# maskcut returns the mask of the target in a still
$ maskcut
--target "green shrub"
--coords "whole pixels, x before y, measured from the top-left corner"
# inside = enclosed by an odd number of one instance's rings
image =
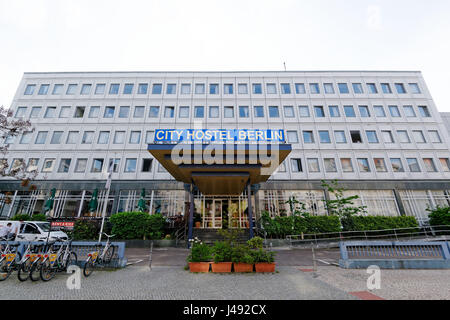
[[[232,263],[242,263],[253,264],[254,262],[254,257],[253,257],[251,249],[247,246],[243,245],[239,245],[237,246],[232,248],[231,259]]]
[[[275,253],[272,251],[268,251],[261,249],[256,250],[252,251],[252,255],[254,263],[273,263],[275,259],[274,260]]]
[[[380,216],[353,216],[345,218],[341,221],[345,231],[353,231],[376,230],[394,229],[405,228],[414,228],[419,226],[415,218],[410,216],[400,216],[396,217]],[[409,232],[408,230],[405,231]]]
[[[247,241],[248,246],[252,249],[258,249],[263,248],[263,242],[264,240],[260,237],[255,237]]]
[[[112,233],[115,234],[117,239],[161,239],[163,235],[165,219],[161,214],[150,215],[144,212],[120,212],[111,216],[110,221],[112,225]]]
[[[230,244],[224,241],[216,241],[213,247],[212,248],[213,255],[213,259],[215,263],[226,262],[231,262],[232,254],[232,248]]]
[[[208,245],[203,243],[197,239],[193,240],[195,241],[192,241],[191,249],[190,253],[187,258],[188,263],[189,262],[207,262],[212,260],[212,248]]]
[[[26,214],[18,214],[14,216],[11,220],[16,221],[30,221],[31,219],[32,218],[28,215]]]
[[[47,216],[44,214],[35,214],[31,217],[31,221],[47,221]]]
[[[439,205],[436,209],[432,210],[427,210],[429,211],[430,225],[435,226],[446,225],[450,225],[450,207],[439,207]]]
[[[96,222],[95,221],[79,219],[75,221],[74,227],[70,235],[73,240],[91,240],[96,239],[99,235],[99,229]]]
[[[338,216],[305,216],[307,217],[295,216],[294,219],[294,232],[293,234],[297,235],[303,233],[309,234],[316,233],[324,233],[337,232],[341,231],[341,226],[340,221]]]

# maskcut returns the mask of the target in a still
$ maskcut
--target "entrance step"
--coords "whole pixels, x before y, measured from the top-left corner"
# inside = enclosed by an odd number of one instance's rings
[[[198,238],[203,242],[209,244],[214,244],[215,241],[222,241],[225,239],[219,234],[217,229],[204,229],[196,228],[194,229],[193,230],[193,237],[197,237]],[[248,240],[250,235],[248,229],[241,229],[242,231],[237,240],[240,243],[244,243]]]

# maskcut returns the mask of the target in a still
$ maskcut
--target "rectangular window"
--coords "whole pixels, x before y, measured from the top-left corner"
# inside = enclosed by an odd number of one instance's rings
[[[66,118],[70,117],[71,112],[70,114],[71,107],[69,106],[62,106],[60,110],[59,117],[60,118]]]
[[[375,112],[376,117],[381,118],[387,117],[386,116],[386,114],[383,106],[378,105],[373,107]]]
[[[427,107],[428,106],[419,106],[419,108],[418,106],[419,112],[421,116],[422,117],[431,117],[431,115]]]
[[[360,173],[361,172],[370,172],[370,168],[369,163],[367,158],[358,158],[357,160]]]
[[[210,87],[209,94],[218,94],[219,92],[219,85],[217,84],[210,84]]]
[[[399,117],[401,116],[399,111],[398,107],[394,105],[391,105],[388,107],[390,112],[391,117]]]
[[[128,118],[129,116],[130,107],[128,106],[120,106],[119,109],[119,113],[118,117],[121,118]]]
[[[102,172],[103,167],[104,159],[93,159],[92,167],[91,172],[96,173]]]
[[[291,94],[291,88],[289,83],[281,83],[281,93],[284,94]]]
[[[124,85],[123,94],[127,95],[132,94],[134,86],[135,85],[131,83],[127,83]]]
[[[448,158],[441,158],[439,159],[441,164],[441,165],[444,172],[450,172],[450,159]]]
[[[356,117],[356,114],[354,110],[353,106],[347,105],[348,106],[344,106],[344,110],[345,116],[349,118],[353,118]]]
[[[397,133],[399,140],[400,143],[409,143],[411,142],[407,131],[405,130],[398,130]]]
[[[239,106],[239,117],[242,118],[249,118],[249,107],[247,106]]]
[[[194,111],[194,117],[197,118],[204,118],[205,114],[204,116],[204,106],[195,106]]]
[[[390,159],[391,163],[393,172],[403,172],[405,171],[401,160],[400,158],[392,158]]]
[[[224,84],[224,94],[233,94],[233,84]]]
[[[136,172],[137,160],[138,159],[132,158],[130,159],[126,159],[125,166],[125,170],[123,170],[127,173],[131,173]]]
[[[109,136],[110,132],[108,131],[100,131],[97,143],[100,144],[108,144],[109,140]]]
[[[81,91],[81,95],[86,95],[90,94],[91,89],[92,85],[90,84],[83,84],[82,87]]]
[[[330,134],[329,136],[329,131],[319,131],[319,135],[320,143],[331,143]]]
[[[421,92],[419,85],[416,83],[409,83],[409,87],[412,94],[420,94]]]
[[[224,118],[234,118],[234,107],[232,106],[225,106],[224,109]]]
[[[85,131],[83,135],[81,143],[84,144],[91,144],[93,143],[94,135],[94,131]]]
[[[63,93],[63,89],[64,85],[62,84],[55,84],[53,88],[52,95],[61,95]]]
[[[114,106],[107,106],[106,108],[105,106],[104,117],[105,118],[114,118],[115,108]]]
[[[395,86],[398,94],[406,94],[406,91],[404,85],[401,83],[396,83]]]
[[[84,173],[86,171],[87,163],[87,159],[77,159],[74,172],[80,173]]]
[[[164,117],[167,118],[174,118],[174,114],[175,108],[174,106],[166,106],[164,112]]]
[[[15,115],[15,118],[21,118],[25,117],[27,109],[27,107],[18,107]]]
[[[69,84],[66,92],[67,95],[74,95],[76,91],[78,85],[76,84]]]
[[[284,117],[289,118],[294,118],[295,116],[294,110],[293,106],[284,106]]]
[[[317,118],[321,118],[325,117],[324,109],[323,106],[314,106],[315,116]]]
[[[205,84],[201,83],[197,83],[195,86],[195,94],[205,94]]]
[[[84,117],[85,107],[83,106],[77,106],[75,112],[74,117],[77,118],[82,118]]]
[[[406,158],[407,162],[410,172],[421,172],[419,165],[419,164],[416,158]]]
[[[370,94],[377,94],[378,92],[378,90],[375,83],[367,83],[367,86]]]
[[[138,94],[147,94],[148,92],[148,84],[146,83],[140,83],[138,86]]]
[[[325,158],[324,161],[325,172],[331,172],[329,173],[337,172],[337,168],[336,163],[334,158]]]
[[[98,84],[96,85],[95,94],[97,95],[104,94],[105,92],[106,84],[102,83],[103,84]]]
[[[59,173],[65,173],[69,172],[71,161],[71,159],[61,159],[60,164],[58,170]]]
[[[154,131],[147,131],[146,134],[146,144],[150,144],[154,142]]]
[[[113,143],[116,144],[123,144],[125,141],[125,131],[116,131],[114,136],[114,140]]]
[[[56,107],[47,107],[44,117],[45,118],[55,118],[56,116]]]
[[[357,94],[362,94],[364,93],[363,88],[361,83],[353,83],[352,85],[354,93]]]
[[[370,117],[370,114],[368,106],[358,106],[359,112],[361,117],[366,118]]]
[[[346,138],[345,131],[334,131],[335,138],[335,142],[338,143],[347,143]]]
[[[141,135],[141,131],[131,131],[129,141],[130,144],[138,144],[140,143]]]
[[[303,118],[310,117],[310,113],[309,108],[308,106],[299,106],[299,114],[301,118]]]
[[[108,171],[110,172],[117,173],[119,171],[120,159],[121,158],[110,158],[109,161]]]
[[[340,95],[341,94],[349,94],[349,89],[347,83],[338,83],[338,87]]]
[[[310,90],[311,94],[320,94],[320,90],[319,85],[318,83],[310,83]]]
[[[47,95],[49,87],[49,84],[42,84],[39,89],[38,94],[39,95]]]
[[[152,160],[154,159],[150,159],[146,158],[148,159],[143,159],[142,168],[142,172],[151,172],[152,166]]]
[[[266,90],[267,94],[276,94],[277,92],[276,84],[274,83],[270,83],[266,84]]]
[[[368,143],[379,143],[379,142],[376,131],[366,131],[366,134]]]
[[[353,143],[362,143],[362,139],[361,136],[360,131],[350,131],[351,137]]]
[[[423,158],[423,161],[425,166],[425,170],[428,172],[437,172],[437,169],[432,158]]]
[[[191,93],[191,84],[187,83],[189,84],[182,84],[181,87],[181,94],[183,95],[187,95]]]
[[[386,143],[394,143],[394,141],[393,136],[391,131],[386,130],[382,130],[381,133],[382,133],[383,141]]]
[[[408,106],[403,106],[404,112],[407,118],[408,117],[416,117],[416,116],[413,106],[407,105]]]
[[[320,168],[318,159],[316,158],[308,158],[307,161],[308,167],[308,171],[314,173],[320,172]]]
[[[253,84],[252,85],[252,93],[255,94],[262,94],[262,85],[259,83],[255,83]]]
[[[287,131],[288,144],[289,143],[290,143],[294,144],[299,142],[298,139],[298,135],[297,131]]]
[[[279,113],[278,106],[269,106],[269,117],[272,118],[279,118]]]
[[[428,131],[430,138],[431,142],[434,143],[442,143],[442,141],[438,131],[436,130],[430,130]]]
[[[324,92],[327,94],[334,94],[335,92],[334,87],[332,83],[324,83]]]
[[[62,139],[63,131],[54,131],[51,139],[50,144],[60,144]]]
[[[263,118],[264,116],[264,107],[262,106],[254,106],[254,114],[255,118]]]
[[[248,94],[248,87],[246,83],[242,83],[238,84],[238,94]]]
[[[119,90],[120,84],[114,83],[109,85],[111,86],[110,87],[109,94],[114,95],[118,94],[119,92]]]
[[[33,95],[36,85],[34,84],[30,84],[29,86],[28,84],[25,90],[24,95]]]
[[[309,144],[314,143],[314,140],[313,131],[303,131],[303,139],[305,144]]]
[[[295,86],[296,94],[306,94],[306,91],[304,83],[296,83]]]
[[[341,158],[340,160],[343,172],[353,172],[354,170],[352,164],[352,162],[350,158]]]
[[[100,107],[98,106],[92,106],[91,105],[90,110],[88,117],[91,118],[97,118],[99,117]]]
[[[154,83],[156,84],[153,84],[152,89],[152,94],[161,94],[162,92],[162,84],[158,83]]]
[[[296,159],[291,159],[291,162],[292,172],[303,172],[301,159],[295,158]]]
[[[373,158],[375,166],[377,172],[387,172],[387,169],[384,158]]]
[[[413,130],[413,135],[416,143],[426,143],[426,141],[422,131],[420,130]]]
[[[330,117],[340,117],[339,108],[338,106],[329,106],[329,109]]]
[[[182,118],[189,118],[189,106],[180,106],[179,111],[179,117]]]
[[[56,159],[46,158],[44,161],[43,167],[42,168],[42,172],[46,172],[48,173],[52,172],[54,168],[55,162]]]
[[[381,83],[381,87],[384,94],[392,94],[392,91],[389,83]]]
[[[20,142],[20,144],[28,144],[32,141],[31,140],[33,133],[31,132],[24,132],[22,135]]]
[[[39,160],[38,158],[30,158],[28,162],[28,163],[26,171],[29,172],[37,171],[38,170],[38,166]]]
[[[151,118],[158,118],[159,116],[159,108],[161,107],[157,106],[152,106],[150,107],[149,116]]]
[[[32,106],[31,115],[30,113],[30,118],[38,118],[40,114],[42,108],[37,106],[33,107]]]
[[[176,94],[176,84],[167,84],[166,90],[166,94]]]

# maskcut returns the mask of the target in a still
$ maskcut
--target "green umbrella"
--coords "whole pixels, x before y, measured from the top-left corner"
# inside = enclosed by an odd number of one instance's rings
[[[51,188],[51,193],[49,198],[47,200],[44,206],[43,210],[43,214],[47,214],[48,212],[52,210],[54,202],[56,191],[56,190],[54,187],[52,190]]]
[[[145,189],[143,188],[141,192],[140,198],[138,203],[137,207],[140,212],[145,212],[147,208],[145,200]]]
[[[89,212],[91,212],[91,213],[96,211],[98,206],[98,189],[95,189],[93,193],[92,197],[89,203]]]

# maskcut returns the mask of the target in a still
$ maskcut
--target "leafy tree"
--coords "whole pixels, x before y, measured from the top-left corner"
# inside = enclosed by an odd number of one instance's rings
[[[334,195],[334,199],[330,199],[324,200],[327,209],[331,215],[337,215],[340,219],[344,219],[356,215],[366,213],[366,206],[357,206],[354,201],[360,198],[356,195],[345,197],[344,193],[346,189],[338,185],[338,181],[334,180],[329,183],[322,179],[322,185],[330,194]]]
[[[430,225],[435,226],[446,225],[450,225],[450,207],[442,207],[438,206],[437,208],[433,209],[427,209],[428,212],[429,210]]]

